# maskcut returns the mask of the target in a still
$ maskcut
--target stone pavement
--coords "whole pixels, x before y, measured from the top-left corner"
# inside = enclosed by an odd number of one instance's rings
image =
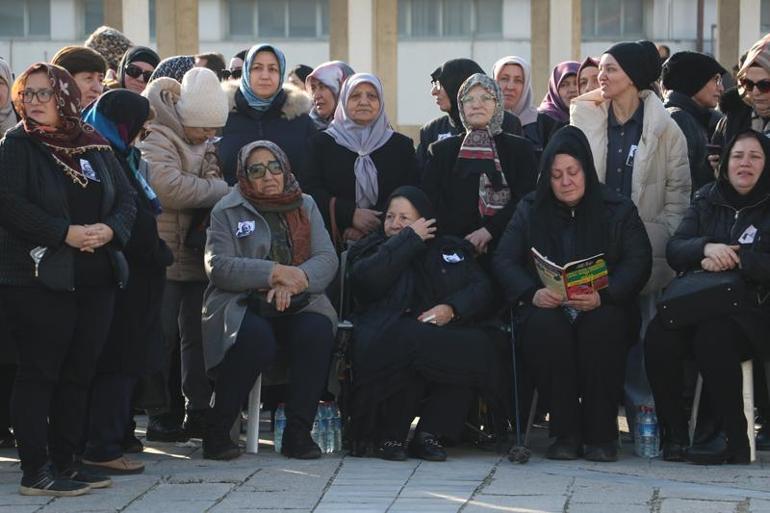
[[[116,513],[193,513],[204,512],[219,513],[272,512],[295,513],[375,513],[493,513],[500,512],[523,513],[770,513],[770,452],[759,453],[758,461],[750,466],[703,467],[635,458],[629,445],[624,446],[622,459],[613,465],[584,462],[552,462],[541,457],[548,442],[544,430],[536,430],[532,442],[534,455],[527,465],[515,465],[494,453],[463,447],[450,449],[450,460],[441,464],[418,461],[390,462],[333,455],[314,461],[289,460],[273,452],[269,433],[264,433],[259,455],[245,455],[231,462],[203,461],[198,443],[182,445],[150,443],[140,458],[147,464],[143,475],[116,477],[112,489],[96,490],[83,497],[58,499],[21,497],[17,492],[20,475],[15,450],[0,450],[0,513]]]

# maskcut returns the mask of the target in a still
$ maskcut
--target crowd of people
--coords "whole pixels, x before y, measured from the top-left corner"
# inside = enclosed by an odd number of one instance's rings
[[[441,63],[428,78],[440,115],[422,127],[416,144],[388,121],[381,78],[340,61],[287,69],[285,54],[274,44],[257,44],[226,61],[217,53],[162,58],[151,48],[134,45],[119,31],[102,26],[81,46],[65,46],[48,62],[31,63],[17,78],[0,58],[0,378],[0,446],[18,448],[23,495],[77,496],[113,484],[109,476],[143,472],[142,462],[127,455],[144,450],[132,415],[139,409],[148,412],[147,441],[175,442],[201,437],[204,458],[229,460],[242,454],[230,434],[259,375],[284,366],[289,380],[282,392],[286,419],[280,451],[289,458],[318,459],[322,452],[311,436],[317,406],[327,392],[339,318],[351,320],[348,436],[352,453],[397,461],[412,457],[443,462],[447,445],[458,442],[475,399],[492,411],[499,437],[514,418],[513,380],[537,390],[553,439],[545,457],[610,462],[618,459],[618,410],[624,404],[631,428],[638,408],[656,405],[663,460],[699,463],[750,463],[749,430],[756,420],[743,416],[741,361],[754,359],[759,448],[770,448],[770,403],[763,364],[770,358],[770,312],[765,305],[770,285],[770,34],[743,55],[734,77],[709,55],[684,50],[664,57],[651,41],[619,42],[600,55],[554,66],[543,101],[536,105],[530,63],[521,56],[503,56],[487,72],[465,57]],[[558,266],[599,257],[608,277],[564,293],[543,277],[534,252]],[[702,423],[691,440],[685,407],[697,372],[704,376]],[[678,302],[677,318],[659,314],[673,283],[687,278],[700,285]],[[723,306],[708,287],[715,276],[741,292],[734,304]],[[510,336],[500,326],[511,325],[522,368],[512,369]],[[351,299],[337,300],[342,282]]]

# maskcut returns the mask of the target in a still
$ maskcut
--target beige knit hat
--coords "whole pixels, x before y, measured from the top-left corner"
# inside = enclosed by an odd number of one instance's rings
[[[176,109],[182,124],[187,127],[206,128],[223,127],[226,123],[229,109],[228,100],[215,73],[207,68],[196,67],[186,72],[182,80],[180,97],[176,105]]]

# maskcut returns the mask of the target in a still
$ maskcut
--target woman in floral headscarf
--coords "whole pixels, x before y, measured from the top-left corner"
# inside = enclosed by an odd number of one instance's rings
[[[73,455],[82,438],[88,388],[111,323],[116,290],[127,282],[127,265],[121,250],[128,240],[135,215],[134,194],[107,141],[80,120],[80,92],[69,72],[55,65],[35,63],[19,76],[12,89],[12,98],[23,122],[8,132],[0,144],[0,241],[4,256],[0,261],[0,281],[12,331],[17,334],[19,365],[11,407],[23,474],[20,491],[24,495],[74,496],[86,493],[92,488],[110,486],[111,480],[79,469]]]
[[[461,121],[466,130],[465,134],[450,137],[431,145],[423,185],[436,208],[438,221],[444,233],[465,238],[472,243],[478,254],[484,254],[493,247],[507,224],[520,198],[535,188],[537,172],[533,145],[524,138],[503,132],[501,126],[503,116],[504,100],[498,84],[491,78],[480,72],[469,77],[461,86],[458,95]]]

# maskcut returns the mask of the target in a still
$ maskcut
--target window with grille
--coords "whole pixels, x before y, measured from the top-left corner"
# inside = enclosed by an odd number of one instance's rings
[[[0,0],[0,38],[50,38],[51,31],[50,8],[50,0]]]
[[[502,0],[399,0],[398,5],[399,36],[405,38],[433,38],[444,37],[453,38],[498,37],[502,36]]]
[[[324,38],[328,36],[329,16],[329,0],[228,0],[229,37],[235,39],[243,39],[256,37],[267,38]]]
[[[644,0],[582,0],[582,39],[587,40],[596,40],[626,38],[641,38],[644,34]]]

